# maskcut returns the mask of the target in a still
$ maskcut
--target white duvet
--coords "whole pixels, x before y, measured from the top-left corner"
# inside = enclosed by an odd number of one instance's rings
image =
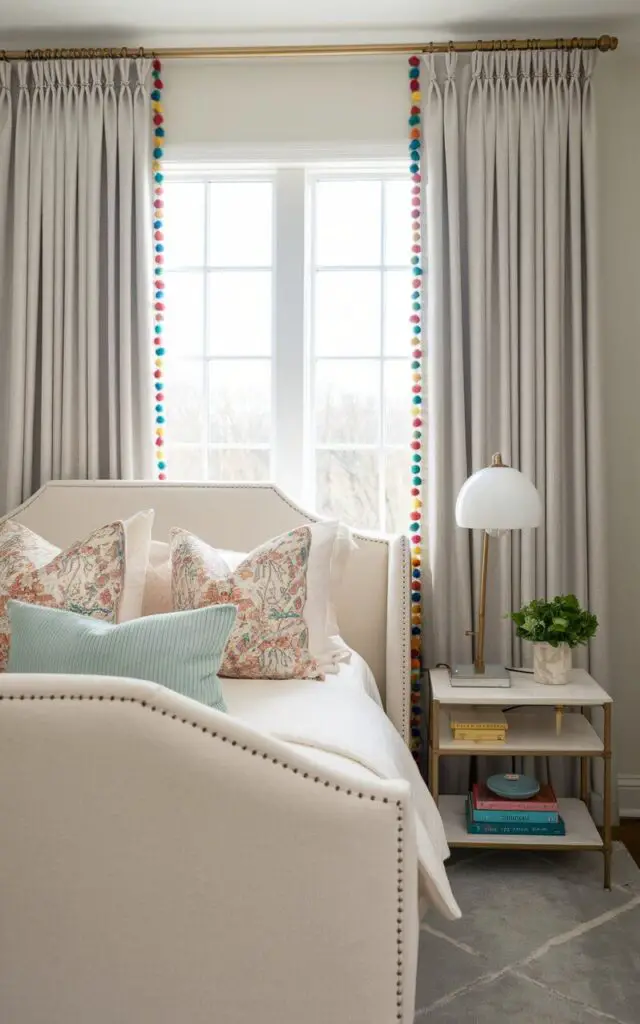
[[[373,678],[361,658],[352,672],[342,673],[323,682],[311,680],[268,681],[223,679],[225,699],[229,712],[253,727],[294,745],[312,749],[314,760],[323,765],[332,764],[360,777],[370,773],[384,779],[404,779],[410,784],[415,809],[421,905],[434,904],[446,918],[455,919],[462,915],[451,890],[443,862],[450,855],[440,815],[408,748],[380,706],[377,689],[367,694]],[[362,665],[371,678],[365,686]]]

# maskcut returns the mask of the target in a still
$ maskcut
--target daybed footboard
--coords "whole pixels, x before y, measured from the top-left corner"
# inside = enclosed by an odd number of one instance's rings
[[[151,684],[96,677],[4,676],[0,684],[0,817],[3,839],[0,878],[0,984],[3,1024],[114,1024],[409,1024],[413,1016],[418,927],[416,846],[407,784],[364,780],[355,784],[351,775],[314,767],[312,750],[307,756],[224,715]]]

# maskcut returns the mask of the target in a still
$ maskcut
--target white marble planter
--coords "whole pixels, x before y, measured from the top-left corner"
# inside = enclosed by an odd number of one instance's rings
[[[566,644],[561,644],[556,648],[547,643],[533,643],[534,654],[533,658],[534,678],[536,682],[551,685],[562,685],[568,683],[572,664],[572,655],[571,648]]]

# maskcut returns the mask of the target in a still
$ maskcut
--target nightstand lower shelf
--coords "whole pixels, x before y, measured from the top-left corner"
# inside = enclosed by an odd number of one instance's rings
[[[440,795],[438,806],[443,820],[447,841],[450,847],[478,847],[485,848],[514,847],[530,849],[584,849],[601,850],[603,846],[602,840],[585,804],[579,799],[559,799],[559,813],[565,822],[566,836],[488,835],[467,834],[465,819],[465,796]]]

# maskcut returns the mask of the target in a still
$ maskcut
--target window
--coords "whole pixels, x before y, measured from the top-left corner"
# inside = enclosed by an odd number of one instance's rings
[[[372,169],[279,167],[233,170],[169,167],[165,192],[167,389],[166,394],[168,475],[170,479],[274,480],[301,502],[358,527],[395,532],[406,530],[410,471],[409,439],[411,378],[408,321],[410,313],[410,182],[405,171],[390,164]]]

